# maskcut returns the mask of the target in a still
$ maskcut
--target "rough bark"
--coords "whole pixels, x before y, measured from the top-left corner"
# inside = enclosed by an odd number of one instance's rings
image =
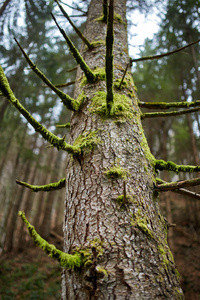
[[[84,91],[87,97],[80,112],[73,113],[71,120],[70,141],[71,145],[78,136],[86,131],[95,131],[99,141],[95,148],[89,151],[84,151],[82,156],[78,158],[68,156],[66,180],[66,207],[64,229],[64,251],[71,253],[78,247],[91,250],[92,254],[90,264],[82,268],[80,272],[63,270],[62,281],[62,299],[155,299],[183,299],[174,262],[167,243],[167,225],[159,211],[157,196],[154,192],[154,172],[148,147],[143,132],[140,120],[140,111],[137,104],[138,99],[132,82],[120,91],[115,88],[114,93],[125,95],[132,100],[134,118],[118,122],[115,117],[102,119],[99,115],[90,113],[91,101],[96,91],[106,91],[105,80],[80,87],[80,79],[83,73],[78,69],[75,97]],[[126,8],[126,0],[116,0],[114,5],[116,13],[120,15],[123,21],[116,18],[114,26],[114,81],[121,78],[129,60],[127,49]],[[85,35],[90,41],[105,40],[106,30],[106,23],[94,20],[102,15],[103,1],[92,0],[89,7]],[[105,68],[105,45],[100,44],[92,50],[83,49],[84,58],[89,66],[93,70],[98,67]],[[125,181],[127,199],[117,204],[117,197],[124,194],[124,178],[108,178],[104,172],[114,166],[119,166],[127,171],[127,177]]]

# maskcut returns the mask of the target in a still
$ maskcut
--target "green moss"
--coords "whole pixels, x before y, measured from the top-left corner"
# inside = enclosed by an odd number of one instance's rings
[[[51,257],[59,261],[60,265],[67,268],[72,269],[81,267],[84,261],[80,253],[72,254],[65,253],[57,249],[54,245],[50,244],[39,235],[36,231],[34,227],[27,220],[25,216],[25,212],[19,211],[19,215],[22,219],[26,225],[33,240],[36,245],[37,245],[43,250]]]
[[[96,81],[103,80],[105,80],[105,69],[103,68],[97,68],[93,70],[93,72],[96,77]],[[89,83],[90,83],[85,75],[84,77],[83,75],[82,81],[81,79],[80,87],[82,87]]]
[[[70,123],[68,122],[68,123],[62,124],[58,124],[57,123],[56,128],[70,128]]]
[[[42,191],[48,192],[49,191],[54,191],[62,188],[65,187],[66,179],[67,178],[64,178],[59,181],[54,183],[52,183],[45,185],[38,186],[36,185],[31,185],[25,182],[20,181],[16,180],[16,182],[20,185],[24,186],[30,189],[35,192]]]
[[[178,279],[180,278],[180,274],[176,268],[175,271],[175,272]]]
[[[199,172],[200,170],[200,166],[181,165],[178,165],[170,161],[159,160],[155,160],[155,169],[162,170],[166,170],[176,172],[176,173],[181,172]]]
[[[99,22],[105,22],[104,14],[103,16],[102,14],[101,16],[95,19],[94,20],[94,21]]]
[[[125,169],[120,166],[121,165],[117,165],[112,167],[111,168],[104,172],[107,177],[110,178],[117,178],[126,179],[128,174],[130,173]]]
[[[133,109],[132,101],[127,97],[124,95],[118,94],[114,94],[114,103],[112,106],[110,113],[108,113],[106,101],[106,93],[102,91],[98,91],[92,99],[92,101],[91,105],[89,109],[91,113],[95,113],[100,115],[103,119],[109,118],[113,118],[117,121],[120,122],[124,122],[128,119],[130,120],[134,118],[135,113]]]
[[[93,248],[95,249],[97,253],[97,257],[102,256],[104,252],[103,245],[103,240],[102,242],[99,238],[95,237],[97,238],[94,238],[94,240],[90,241],[90,245],[93,250]]]
[[[75,150],[73,147],[65,142],[65,137],[61,138],[56,136],[34,119],[32,115],[26,110],[15,96],[11,89],[3,71],[3,70],[0,66],[0,90],[3,92],[4,96],[8,98],[8,99],[12,104],[20,113],[20,114],[24,116],[31,126],[34,128],[36,132],[39,132],[41,136],[59,150],[62,149],[69,152],[69,153],[73,153]]]
[[[120,86],[121,80],[122,79],[116,79],[114,82],[114,87],[118,89],[119,89],[119,84]],[[121,85],[121,88],[120,89],[123,89],[128,87],[128,83],[126,79],[124,79]]]
[[[153,239],[154,237],[153,232],[148,228],[147,223],[148,225],[147,221],[147,217],[146,216],[142,216],[142,215],[140,211],[141,210],[137,210],[136,214],[135,212],[131,221],[131,225],[135,227],[137,226],[142,232],[146,234],[148,238]]]
[[[104,277],[105,275],[107,278],[108,274],[108,273],[106,269],[99,265],[97,266],[96,267],[97,274]]]
[[[153,235],[151,231],[147,226],[147,224],[146,219],[138,219],[137,221],[137,225],[139,229],[145,233],[149,238],[153,238]]]
[[[89,153],[100,141],[99,137],[98,139],[97,136],[97,131],[85,131],[78,137],[76,139],[73,145],[74,149],[76,149],[76,153],[75,151],[74,155],[81,155],[84,153]]]
[[[114,21],[118,22],[122,24],[126,25],[126,24],[123,20],[120,14],[114,13]]]
[[[85,100],[86,98],[85,92],[83,91],[78,95],[77,100],[79,104],[79,108]]]
[[[92,47],[95,47],[101,45],[105,45],[105,40],[99,40],[95,41],[95,40],[91,42]]]
[[[124,195],[119,195],[116,199],[117,204],[121,207],[124,206],[126,205],[124,204],[129,204],[134,202],[133,197],[130,195],[126,195],[126,199],[124,199]]]
[[[177,299],[182,300],[184,299],[184,297],[183,293],[181,289],[177,287],[174,287],[175,292],[177,296],[178,297],[175,299],[179,300]]]
[[[138,126],[139,126],[139,132],[141,137],[142,135],[141,147],[143,150],[146,158],[149,163],[154,167],[155,167],[155,163],[156,159],[155,158],[151,152],[149,147],[148,144],[148,143],[144,134],[144,131],[142,127],[141,120],[138,118],[140,118],[139,114],[136,119],[135,117],[135,120]],[[155,178],[152,178],[153,181],[155,181]]]
[[[126,88],[129,90],[129,94],[127,95],[131,98],[134,98],[135,94],[134,96],[133,88],[134,88],[136,92],[137,90],[137,89],[134,83],[132,75],[127,72],[127,73],[121,85],[120,90]],[[118,89],[119,89],[120,83],[121,83],[121,79],[116,79],[114,83],[114,87]],[[124,73],[124,70],[121,66],[120,71],[121,69]],[[117,67],[116,64],[115,66]]]
[[[84,259],[84,266],[87,266],[92,264],[93,262],[93,253],[95,249],[96,257],[97,258],[103,255],[104,251],[103,247],[103,243],[100,239],[96,238],[93,239],[95,240],[89,240],[89,242],[90,246],[88,248],[84,249],[80,247],[78,248],[76,248],[75,253],[77,253],[81,254]]]

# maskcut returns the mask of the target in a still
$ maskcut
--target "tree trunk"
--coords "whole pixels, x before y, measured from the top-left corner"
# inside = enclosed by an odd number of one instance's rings
[[[127,96],[133,102],[132,119],[120,120],[115,117],[102,119],[99,115],[91,112],[92,99],[97,91],[105,91],[105,81],[99,81],[93,84],[76,85],[75,97],[84,91],[87,97],[80,112],[73,113],[71,120],[70,139],[71,145],[78,136],[87,132],[95,132],[99,141],[95,148],[90,151],[84,151],[82,156],[78,158],[68,156],[66,182],[66,208],[64,228],[64,251],[71,253],[78,247],[86,250],[91,248],[92,256],[88,265],[83,267],[80,272],[64,270],[62,278],[62,299],[157,299],[182,299],[183,295],[179,285],[178,277],[172,255],[167,244],[167,226],[159,211],[157,195],[154,191],[155,174],[151,162],[151,155],[143,131],[140,119],[140,111],[137,104],[138,100],[134,88],[134,84],[126,79],[129,85],[121,90],[114,89],[114,93]],[[126,1],[116,0],[115,4],[114,43],[114,80],[121,79],[129,59],[127,50]],[[101,16],[103,11],[103,1],[92,0],[89,7],[88,18],[86,25],[85,34],[90,41],[105,40],[106,24],[100,21],[94,20]],[[84,50],[84,58],[91,69],[104,68],[105,64],[105,45],[100,43],[92,50]],[[127,179],[122,176],[108,178],[104,172],[115,167],[127,173]],[[82,73],[78,70],[77,79],[79,84]]]

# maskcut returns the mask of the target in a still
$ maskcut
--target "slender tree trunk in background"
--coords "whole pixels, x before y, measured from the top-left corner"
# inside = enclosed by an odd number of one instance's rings
[[[10,179],[9,183],[12,183],[8,186],[4,186],[4,180],[7,181],[3,178],[4,173],[2,173],[1,183],[2,186],[0,192],[0,199],[1,205],[0,205],[2,213],[1,221],[0,226],[0,250],[2,251],[4,248],[4,243],[6,243],[10,244],[12,249],[12,242],[8,242],[9,238],[10,239],[9,235],[7,238],[6,234],[9,225],[7,224],[12,221],[10,221],[10,214],[12,214],[13,208],[14,203],[16,195],[16,185],[11,184],[15,181],[17,172],[18,172],[20,166],[21,150],[22,150],[24,145],[25,137],[27,131],[27,127],[25,127],[20,139],[19,147],[18,149],[16,148],[14,163],[11,169],[12,170],[13,168],[14,172],[10,175],[9,179]],[[6,155],[6,158],[10,156],[13,155],[12,146],[12,141],[9,142],[9,147],[8,149],[9,155]],[[2,165],[2,171],[5,165],[5,169],[8,168],[7,164],[6,164],[9,160],[5,159],[3,164]],[[1,190],[5,188],[6,192],[5,194],[1,192],[3,191]],[[5,200],[3,199],[3,195],[5,195]],[[9,173],[5,170],[5,174]]]
[[[193,122],[190,114],[186,114],[186,117],[188,125],[191,143],[192,149],[193,159],[194,160],[190,162],[196,164],[194,165],[199,165],[200,163],[198,148],[196,138],[194,132],[193,126]],[[188,204],[188,199],[186,199],[187,203],[186,207],[190,206],[191,210],[190,208],[191,213],[189,215],[188,213],[189,218],[189,222],[190,221],[196,226],[194,227],[198,227],[199,223],[199,210],[198,208],[199,204],[197,199],[192,199]],[[186,100],[186,93],[183,87],[182,89],[185,102]],[[197,192],[199,191],[198,187],[194,187],[193,190]]]
[[[162,153],[162,156],[163,160],[168,161],[167,141],[169,127],[168,129],[167,127],[166,129],[166,122],[164,119],[161,126],[162,130],[162,134],[161,143],[160,153]],[[168,223],[171,224],[173,223],[172,217],[171,200],[171,194],[170,192],[166,192],[162,194],[162,199],[164,199],[166,210],[166,215]],[[167,238],[169,246],[172,252],[173,252],[174,248],[173,237],[173,228],[169,228],[168,232],[168,236]],[[164,171],[163,174],[163,180],[167,182],[170,182],[169,173],[166,171]]]
[[[16,224],[18,219],[18,212],[20,208],[21,201],[24,191],[24,190],[22,187],[21,190],[16,196],[13,195],[14,202],[12,206],[11,211],[9,215],[8,223],[6,231],[6,237],[4,250],[8,252],[9,252],[13,249],[14,243],[13,245],[13,240],[15,229]],[[24,176],[23,180],[25,181],[28,177],[29,171],[30,173],[31,163],[27,161],[26,168],[23,173],[24,175]]]
[[[41,235],[46,239],[50,238],[49,237],[51,224],[52,211],[53,203],[54,203],[55,193],[48,193],[47,198],[46,196],[44,211],[43,217],[41,225]],[[60,162],[60,158],[62,154],[61,152],[56,153],[54,152],[52,160],[52,170],[54,170],[54,173],[51,172],[51,177],[49,182],[54,182],[56,181],[58,177],[53,174],[58,174],[58,171]]]
[[[147,143],[142,133],[142,128],[140,120],[140,111],[137,104],[138,99],[132,83],[121,91],[115,89],[115,93],[126,95],[133,102],[134,118],[123,123],[117,122],[115,118],[102,119],[99,115],[90,113],[91,100],[96,92],[105,90],[105,81],[99,81],[93,84],[87,84],[82,87],[76,85],[75,96],[84,91],[87,97],[80,112],[73,113],[71,120],[70,133],[70,141],[72,145],[76,138],[85,131],[96,131],[99,142],[91,152],[84,152],[80,159],[72,158],[68,155],[66,182],[66,208],[64,228],[64,250],[69,253],[79,247],[84,249],[91,248],[91,243],[100,245],[98,247],[92,246],[93,255],[90,265],[83,268],[81,272],[63,270],[62,283],[62,300],[97,299],[182,299],[182,295],[173,258],[167,244],[166,225],[164,218],[160,215],[157,196],[154,192],[154,172],[150,160]],[[115,40],[114,47],[114,80],[121,78],[129,60],[127,49],[127,37],[125,0],[115,0],[115,13],[120,15],[123,22],[116,18],[114,25]],[[92,0],[89,7],[88,18],[86,25],[85,34],[90,41],[99,40],[105,40],[106,24],[95,19],[102,15],[103,1]],[[93,71],[96,67],[105,68],[105,46],[100,44],[92,50],[84,50],[84,59]],[[125,184],[123,179],[117,178],[109,179],[105,174],[106,170],[118,165],[127,170],[127,178]],[[131,196],[129,202],[124,195],[124,203],[118,204],[116,200],[118,196],[125,194],[124,185],[126,189],[126,194]],[[77,79],[83,74],[78,70]],[[103,250],[98,252],[99,247]]]
[[[10,103],[6,100],[8,99],[4,99],[3,103],[0,108],[0,126],[3,119],[4,114],[9,104]]]
[[[1,178],[5,167],[5,170],[7,168],[6,162],[7,163],[9,159],[10,161],[10,157],[13,157],[13,147],[16,147],[13,144],[14,137],[16,133],[19,128],[19,124],[15,124],[15,126],[12,131],[11,136],[10,134],[8,141],[7,139],[6,148],[4,151],[4,153],[0,166],[0,178]],[[17,150],[15,152],[19,151],[20,152],[22,148],[22,145],[24,145],[24,140],[23,140],[26,134],[27,128],[26,126],[24,129],[24,131],[22,137],[20,140],[19,147],[19,149],[15,149]],[[16,157],[18,154],[19,153],[15,153]],[[6,170],[5,173],[7,173]]]
[[[23,187],[23,195],[19,195],[21,196],[21,202],[20,209],[24,211],[25,211],[27,216],[30,217],[31,211],[33,204],[33,192],[29,189],[24,189]],[[16,236],[14,246],[17,250],[20,250],[25,247],[26,240],[27,234],[25,229],[25,225],[23,222],[19,222],[20,225],[18,227],[16,231]],[[28,177],[27,179],[26,177],[27,182],[33,183],[35,178],[41,157],[38,155],[36,162],[35,160],[35,164],[32,168]],[[38,137],[36,134],[35,141],[33,144],[32,149],[35,149]]]
[[[194,133],[193,127],[193,123],[191,117],[192,116],[188,114],[186,115],[189,131],[190,137],[192,148],[193,157],[194,163],[195,165],[199,165],[200,163],[199,157],[197,144],[196,139]]]

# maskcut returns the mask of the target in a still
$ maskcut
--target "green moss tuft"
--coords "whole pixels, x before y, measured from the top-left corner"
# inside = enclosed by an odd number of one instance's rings
[[[100,141],[99,137],[98,139],[97,136],[97,131],[85,131],[76,139],[73,145],[73,146],[76,150],[75,156],[76,155],[83,155],[83,153],[89,153]]]
[[[110,178],[117,178],[126,179],[128,174],[130,173],[125,169],[120,166],[121,165],[117,165],[112,167],[111,168],[104,172],[107,177]]]
[[[20,181],[16,180],[16,183],[20,185],[24,186],[30,189],[35,192],[42,191],[48,192],[50,191],[54,191],[62,188],[65,187],[66,179],[67,178],[64,178],[60,180],[60,181],[52,183],[45,185],[38,186],[36,185],[31,185],[25,182]]]
[[[95,40],[91,42],[92,47],[95,47],[101,45],[105,45],[105,40],[99,40],[95,41]]]
[[[105,276],[106,278],[108,275],[108,273],[106,269],[99,265],[96,266],[97,275],[103,277]]]
[[[25,216],[25,212],[19,211],[18,215],[20,216],[26,225],[33,240],[36,245],[37,245],[43,250],[51,257],[59,261],[60,265],[67,268],[72,269],[81,267],[84,261],[80,253],[72,254],[65,253],[57,249],[54,245],[50,244],[39,235],[36,231],[34,227],[28,221]]]
[[[114,21],[118,22],[122,24],[126,25],[126,24],[123,20],[120,14],[114,13]]]
[[[153,233],[148,227],[147,218],[146,216],[142,216],[141,212],[139,211],[141,210],[137,210],[136,214],[135,212],[133,218],[131,221],[131,225],[135,227],[137,226],[142,232],[146,234],[148,238],[153,239],[154,237]]]
[[[114,102],[111,109],[109,114],[107,109],[106,98],[106,93],[103,91],[98,91],[92,99],[92,101],[91,105],[89,109],[91,113],[95,113],[100,115],[103,119],[110,118],[115,118],[116,121],[124,123],[128,118],[130,120],[134,118],[135,112],[134,112],[132,103],[131,99],[130,99],[124,95],[120,94],[114,94]]]
[[[124,199],[124,195],[120,195],[115,199],[117,203],[120,207],[126,206],[124,205],[126,204],[130,204],[134,202],[133,196],[129,195],[126,195],[126,199]]]
[[[93,72],[96,78],[95,82],[99,81],[100,80],[105,80],[105,69],[103,68],[97,68],[93,70]],[[85,75],[84,77],[83,75],[82,81],[81,79],[80,87],[82,87],[89,83],[90,83]]]
[[[94,21],[99,22],[105,22],[105,18],[104,15],[101,15],[101,16],[95,19],[94,20]]]

